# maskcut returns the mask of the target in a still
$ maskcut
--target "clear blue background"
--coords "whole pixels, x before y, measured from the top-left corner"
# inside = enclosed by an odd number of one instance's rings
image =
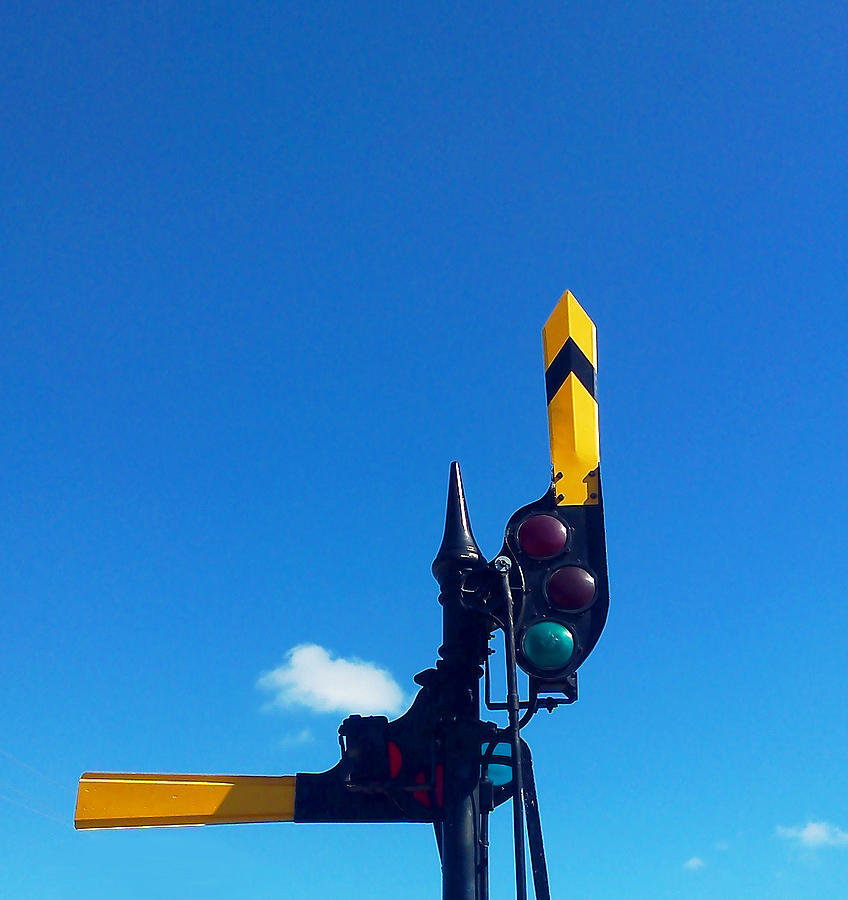
[[[303,641],[381,664],[411,693],[413,674],[434,662],[441,628],[430,564],[440,541],[449,460],[460,459],[478,542],[492,556],[511,512],[544,492],[549,468],[540,329],[561,292],[570,287],[598,325],[602,452],[612,604],[606,633],[581,672],[581,702],[529,726],[555,898],[848,897],[848,845],[804,849],[775,830],[820,820],[847,829],[845,666],[845,413],[848,25],[842,2],[436,3],[7,3],[0,34],[0,417],[0,679],[0,894],[25,898],[193,898],[438,897],[440,875],[432,832],[423,826],[253,826],[76,834],[71,826],[77,778],[84,769],[264,773],[319,771],[336,762],[338,714],[265,713],[255,680]],[[507,809],[493,818],[493,899],[513,896]],[[289,739],[306,727],[316,736],[309,744]]]

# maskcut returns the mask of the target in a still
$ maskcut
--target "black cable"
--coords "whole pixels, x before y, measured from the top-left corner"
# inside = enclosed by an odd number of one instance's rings
[[[479,893],[478,900],[489,900],[489,823],[491,783],[484,773],[477,791],[485,791],[487,800],[485,805],[481,802],[479,806],[479,815],[480,829],[478,845],[479,851],[478,884]]]
[[[538,710],[538,692],[533,683],[532,678],[529,690],[528,706],[519,723],[519,729],[524,727]]]
[[[519,700],[517,686],[513,601],[509,578],[510,560],[505,557],[498,557],[495,561],[495,569],[501,573],[502,588],[507,614],[506,652],[507,656],[507,701],[513,764],[513,825],[515,854],[516,896],[517,900],[526,900],[526,873],[524,831],[523,787],[519,725]]]

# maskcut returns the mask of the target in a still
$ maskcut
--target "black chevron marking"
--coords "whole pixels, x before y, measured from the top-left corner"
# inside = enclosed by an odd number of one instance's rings
[[[569,374],[573,372],[592,397],[596,400],[596,373],[590,361],[570,336],[547,369],[545,374],[547,398],[548,405],[564,383]]]

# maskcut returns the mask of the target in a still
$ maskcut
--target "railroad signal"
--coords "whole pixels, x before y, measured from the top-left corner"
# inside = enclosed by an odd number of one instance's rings
[[[576,690],[575,673],[597,642],[605,623],[609,602],[601,504],[565,506],[557,503],[555,482],[541,499],[517,511],[508,521],[501,555],[512,559],[511,580],[515,602],[516,663],[534,680],[541,691],[561,691],[569,695]]]
[[[609,598],[600,472],[596,375],[597,359],[595,326],[575,298],[568,290],[557,304],[542,331],[552,469],[551,487],[540,499],[516,511],[508,521],[500,556],[510,559],[509,582],[514,603],[515,662],[531,677],[531,693],[565,693],[567,703],[576,699],[576,671],[594,647],[606,622]],[[504,610],[494,586],[497,579],[489,566],[488,572],[471,572],[464,583],[466,605],[491,612],[504,628]]]
[[[444,900],[484,900],[488,895],[488,815],[498,804],[513,799],[517,899],[526,898],[523,821],[525,816],[537,900],[550,900],[530,750],[519,731],[538,709],[576,701],[576,672],[596,644],[606,621],[609,600],[599,459],[595,326],[569,291],[558,302],[543,330],[552,472],[551,486],[540,499],[517,510],[508,521],[501,553],[488,565],[473,538],[457,463],[452,463],[444,538],[433,565],[443,609],[443,641],[436,666],[414,676],[421,688],[408,712],[393,722],[382,716],[349,716],[339,728],[341,760],[328,772],[290,776],[230,776],[85,773],[80,780],[75,823],[80,828],[261,822],[416,822],[433,824],[442,861]],[[499,626],[506,632],[507,701],[493,704],[489,697],[489,641]],[[508,727],[480,720],[479,680],[485,671],[487,707],[508,712]],[[529,675],[529,698],[520,700],[515,667]]]
[[[511,518],[506,529],[504,549],[517,564],[523,589],[516,619],[516,656],[518,664],[545,689],[561,683],[565,693],[576,692],[575,672],[595,646],[606,621],[609,597],[600,473],[598,411],[596,383],[597,357],[595,325],[568,290],[561,298],[542,330],[553,480],[547,493],[538,501],[519,510]]]

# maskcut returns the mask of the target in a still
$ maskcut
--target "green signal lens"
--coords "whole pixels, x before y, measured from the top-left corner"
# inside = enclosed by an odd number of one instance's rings
[[[522,642],[522,649],[525,656],[533,665],[541,669],[558,669],[566,666],[573,654],[574,648],[574,642],[571,632],[563,625],[557,622],[549,621],[543,621],[530,626],[525,633]]]

